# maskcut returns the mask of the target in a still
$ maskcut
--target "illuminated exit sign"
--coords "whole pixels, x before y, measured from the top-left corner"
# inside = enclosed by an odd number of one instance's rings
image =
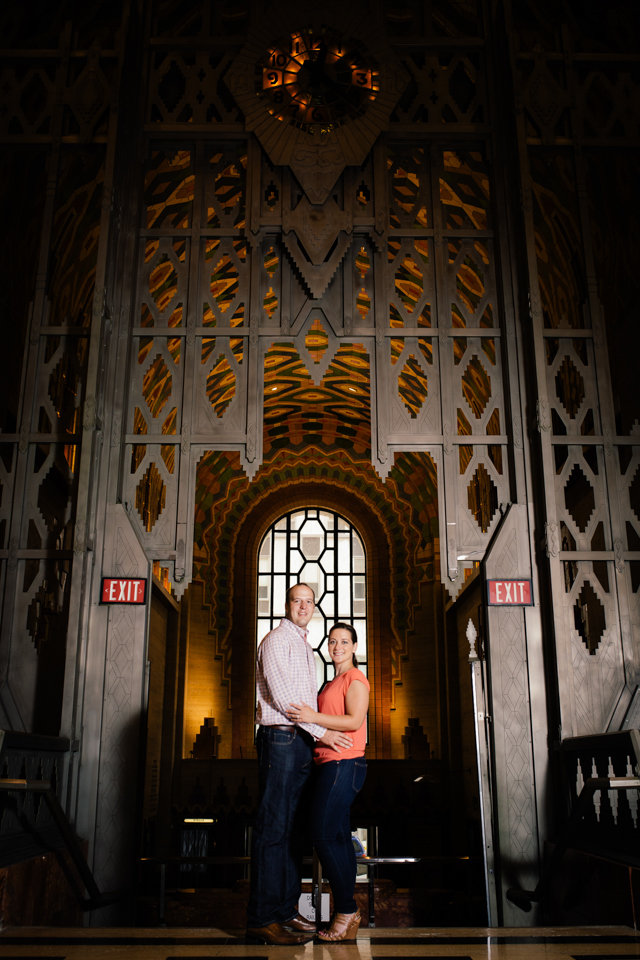
[[[488,596],[488,601],[489,605],[533,605],[532,590],[531,580],[525,579],[517,579],[513,580],[487,580]]]
[[[147,579],[121,578],[112,578],[102,577],[102,583],[101,602],[107,604],[132,604],[141,605],[145,603],[146,599],[146,589]]]

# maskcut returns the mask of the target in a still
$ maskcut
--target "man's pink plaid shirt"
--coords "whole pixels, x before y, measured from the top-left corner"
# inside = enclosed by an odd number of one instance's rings
[[[327,732],[324,727],[311,723],[294,724],[286,714],[292,702],[303,702],[317,710],[317,689],[316,668],[313,650],[307,641],[308,631],[297,626],[287,619],[282,619],[279,626],[265,636],[258,648],[257,667],[257,704],[256,722],[265,726],[276,725],[300,726],[318,740]]]

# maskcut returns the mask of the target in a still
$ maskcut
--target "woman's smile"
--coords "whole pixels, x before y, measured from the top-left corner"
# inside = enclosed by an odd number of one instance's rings
[[[357,643],[354,643],[348,630],[340,628],[334,628],[331,633],[328,639],[328,652],[337,672],[345,672],[337,669],[345,664],[345,670],[349,669],[349,665],[353,665],[352,659],[357,647]]]

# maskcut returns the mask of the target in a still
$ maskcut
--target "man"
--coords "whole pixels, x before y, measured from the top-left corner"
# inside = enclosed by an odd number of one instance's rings
[[[353,744],[350,736],[313,724],[295,723],[288,719],[287,712],[292,702],[304,702],[313,706],[317,705],[317,681],[313,650],[307,641],[307,627],[315,607],[314,591],[306,584],[300,582],[287,591],[284,620],[265,637],[259,648],[257,667],[257,706],[260,801],[252,838],[251,889],[247,913],[247,934],[269,944],[295,945],[310,939],[316,927],[298,913],[298,903],[301,891],[301,858],[295,852],[294,821],[302,789],[311,772],[314,742],[318,741],[339,753]]]

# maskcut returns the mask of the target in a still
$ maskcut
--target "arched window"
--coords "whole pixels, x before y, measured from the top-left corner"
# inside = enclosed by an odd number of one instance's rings
[[[319,688],[333,678],[333,669],[327,650],[327,633],[336,621],[348,622],[354,626],[358,635],[358,664],[367,674],[366,561],[363,543],[353,525],[337,513],[318,509],[308,508],[291,512],[277,520],[266,533],[260,545],[258,561],[258,610],[257,643],[279,623],[284,614],[286,589],[300,581],[307,583],[315,591],[316,605],[309,627],[309,639],[315,652]]]

